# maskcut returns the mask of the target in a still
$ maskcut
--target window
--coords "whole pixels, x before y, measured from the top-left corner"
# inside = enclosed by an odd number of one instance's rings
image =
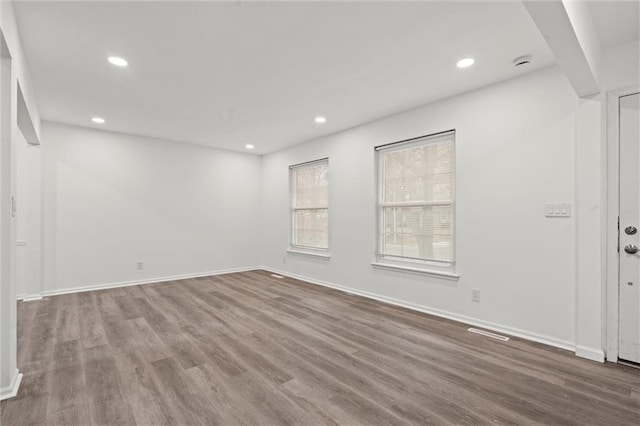
[[[444,266],[454,266],[454,147],[455,131],[442,133],[378,147],[379,187],[379,210],[378,261],[398,261],[402,264]]]
[[[324,159],[290,167],[291,188],[292,196],[292,235],[291,244],[293,248],[311,250],[327,251],[329,247],[328,230],[329,215],[328,204],[328,191],[329,187],[328,172],[328,159]]]

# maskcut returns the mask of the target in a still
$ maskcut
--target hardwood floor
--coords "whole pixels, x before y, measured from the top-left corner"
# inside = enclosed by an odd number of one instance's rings
[[[575,357],[572,353],[517,339],[502,342],[466,332],[468,326],[291,279],[275,279],[268,272],[259,271],[66,295],[19,304],[19,366],[24,375],[18,397],[0,403],[2,425],[91,424],[159,425],[164,424],[274,424],[477,424],[500,423],[523,424],[640,424],[640,370],[613,364],[602,365]]]

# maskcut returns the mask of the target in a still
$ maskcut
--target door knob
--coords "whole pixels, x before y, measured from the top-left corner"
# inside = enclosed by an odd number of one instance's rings
[[[637,246],[629,244],[624,247],[624,251],[629,254],[633,254],[637,253],[640,249]]]
[[[633,226],[629,226],[625,228],[625,233],[628,235],[633,235],[637,233],[637,228]]]

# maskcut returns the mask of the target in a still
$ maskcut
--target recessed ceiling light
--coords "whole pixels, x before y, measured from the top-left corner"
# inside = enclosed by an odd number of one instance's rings
[[[126,67],[128,64],[128,62],[124,59],[120,57],[113,56],[109,56],[111,57],[108,57],[108,61],[112,64],[119,67]]]
[[[459,60],[457,63],[457,67],[461,68],[465,68],[470,66],[474,64],[474,62],[475,62],[473,58],[466,58]]]
[[[249,149],[254,149],[254,145],[250,144],[248,144],[244,146],[246,147],[244,148]]]
[[[103,124],[105,123],[105,119],[100,117],[94,117],[90,120],[93,122],[99,124]]]
[[[314,119],[315,123],[321,124],[326,122],[326,118],[323,116],[319,116]]]

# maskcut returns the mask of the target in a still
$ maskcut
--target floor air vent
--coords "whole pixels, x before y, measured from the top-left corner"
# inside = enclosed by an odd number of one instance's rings
[[[468,328],[469,332],[481,335],[492,338],[498,340],[504,341],[508,341],[510,338],[508,337],[496,334],[486,331],[474,328]]]
[[[280,279],[284,278],[283,276],[276,274],[271,274],[272,277]]]

